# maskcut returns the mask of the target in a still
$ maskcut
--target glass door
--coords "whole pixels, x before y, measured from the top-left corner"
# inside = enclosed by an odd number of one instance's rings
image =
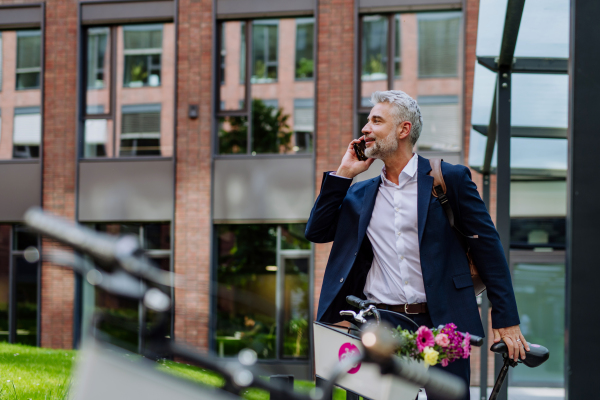
[[[279,341],[278,345],[280,358],[291,359],[308,359],[310,352],[310,324],[311,320],[310,305],[310,273],[311,251],[281,251],[280,264],[278,271],[278,309]]]

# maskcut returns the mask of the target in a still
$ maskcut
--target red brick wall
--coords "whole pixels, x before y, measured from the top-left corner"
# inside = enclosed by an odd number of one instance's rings
[[[354,62],[354,37],[356,29],[354,22],[354,0],[320,0],[318,4],[318,39],[317,88],[316,161],[316,191],[319,192],[323,171],[336,170],[347,147],[353,136],[353,84],[355,67]],[[315,316],[325,268],[331,246],[330,244],[317,244],[315,248],[315,267],[314,282]]]
[[[43,175],[43,209],[73,220],[75,219],[76,129],[77,19],[77,3],[72,1],[58,0],[46,1],[45,57],[44,96]],[[72,348],[74,287],[74,273],[43,261],[42,266],[41,341],[42,347]],[[47,240],[43,240],[44,251],[57,246]]]
[[[176,152],[177,158],[176,174],[175,229],[174,258],[175,272],[184,276],[185,286],[175,290],[175,337],[199,349],[206,350],[208,346],[208,333],[210,293],[210,245],[211,223],[210,215],[211,163],[211,120],[212,116],[211,101],[212,47],[213,43],[212,0],[180,0],[179,5],[178,49],[177,70],[178,75]],[[189,104],[199,104],[199,119],[192,120],[187,117]]]

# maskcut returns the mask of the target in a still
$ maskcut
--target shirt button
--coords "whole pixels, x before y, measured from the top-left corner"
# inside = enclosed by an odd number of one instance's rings
[[[395,209],[396,212],[399,212],[400,210],[397,206]]]
[[[397,235],[400,236],[401,234],[401,232],[397,232]]]
[[[403,260],[404,258],[404,256],[400,256],[400,259]]]
[[[344,278],[342,278],[341,277],[340,282],[343,282]]]
[[[405,281],[405,284],[408,285],[408,281]]]

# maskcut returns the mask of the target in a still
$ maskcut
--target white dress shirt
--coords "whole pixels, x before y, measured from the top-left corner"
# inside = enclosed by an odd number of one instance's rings
[[[381,181],[376,199],[374,208],[367,231],[373,250],[374,256],[371,268],[367,276],[364,293],[369,300],[392,305],[410,303],[419,303],[426,302],[426,297],[421,269],[418,233],[418,222],[417,201],[418,197],[417,182],[418,155],[414,154],[399,176],[397,185],[387,179],[384,166],[381,175]]]

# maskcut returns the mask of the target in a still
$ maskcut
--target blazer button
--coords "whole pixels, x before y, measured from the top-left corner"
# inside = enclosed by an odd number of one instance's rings
[[[341,277],[340,282],[343,282],[344,278],[342,278]]]
[[[357,256],[357,252],[355,252],[354,256]]]

